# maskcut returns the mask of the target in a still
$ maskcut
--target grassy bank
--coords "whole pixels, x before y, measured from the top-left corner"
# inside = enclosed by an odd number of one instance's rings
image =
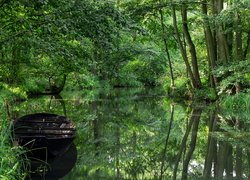
[[[5,180],[24,179],[26,175],[24,171],[25,164],[25,160],[26,161],[24,156],[21,156],[24,154],[24,150],[20,147],[18,146],[14,146],[11,137],[11,127],[7,121],[8,120],[1,120],[0,123],[0,155],[1,159],[0,164],[0,179]]]

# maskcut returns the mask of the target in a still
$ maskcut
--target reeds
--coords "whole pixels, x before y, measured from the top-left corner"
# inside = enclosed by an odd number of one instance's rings
[[[12,132],[12,128],[10,123],[8,119],[6,118],[0,120],[0,179],[3,180],[12,180],[16,179],[20,180],[25,179],[25,175],[26,176],[28,171],[25,171],[25,167],[27,167],[27,157],[26,159],[24,150],[13,141],[11,136]]]

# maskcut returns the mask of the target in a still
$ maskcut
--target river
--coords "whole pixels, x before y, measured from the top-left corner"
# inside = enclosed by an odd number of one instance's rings
[[[250,178],[250,117],[244,112],[227,112],[214,105],[200,104],[188,102],[177,103],[167,98],[162,90],[145,88],[139,89],[121,89],[105,90],[101,89],[93,91],[64,92],[61,96],[42,96],[29,99],[16,105],[13,111],[17,117],[28,114],[39,112],[47,112],[65,115],[71,119],[77,128],[77,136],[74,142],[76,162],[73,167],[61,180],[102,179],[213,179],[246,179]],[[57,160],[56,165],[62,167],[71,164],[71,156],[66,156],[67,161]]]

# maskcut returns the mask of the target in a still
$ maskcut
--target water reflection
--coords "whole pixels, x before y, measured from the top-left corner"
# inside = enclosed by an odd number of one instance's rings
[[[181,161],[181,158],[183,158],[182,162],[183,166],[182,168],[181,179],[187,179],[188,175],[188,170],[190,162],[191,159],[193,154],[196,147],[196,143],[198,131],[202,109],[195,107],[195,108],[191,110],[190,117],[187,121],[186,130],[181,143],[179,147],[179,151],[176,157],[176,162],[174,166],[173,180],[174,179],[176,179],[177,175],[178,166]],[[191,136],[190,139],[189,144],[187,144],[189,135]]]
[[[61,178],[67,174],[74,166],[76,162],[77,156],[77,152],[75,144],[73,143],[76,133],[76,129],[73,123],[65,116],[61,116],[56,114],[48,113],[37,113],[25,115],[15,120],[13,124],[13,138],[16,143],[24,147],[26,151],[25,157],[27,157],[30,161],[30,167],[28,175],[26,179],[36,180],[43,179],[51,179],[55,180]],[[61,103],[65,115],[66,111],[64,101],[61,96],[51,96],[49,103],[49,109],[51,109],[51,103],[53,98]]]
[[[250,163],[249,120],[240,116],[226,115],[220,111],[217,107],[202,107],[198,105],[186,106],[182,104],[176,104],[166,99],[161,91],[149,89],[116,89],[111,91],[103,91],[76,92],[63,95],[64,100],[64,105],[67,110],[67,115],[70,119],[74,120],[78,130],[78,135],[75,141],[77,147],[78,153],[77,165],[63,179],[168,179],[211,179],[215,178],[222,179],[246,179],[250,177]],[[31,99],[23,104],[21,110],[28,112],[41,111],[46,106],[37,105],[42,103],[46,104],[50,103],[50,109],[45,109],[53,113],[63,114],[62,104],[58,98],[41,98],[34,100]],[[37,107],[31,110],[30,106]]]
[[[225,119],[221,116],[217,114],[217,116],[214,112],[210,112],[209,129],[211,136],[208,137],[206,157],[204,165],[205,164],[203,173],[205,178],[212,177],[217,177],[220,179],[224,178],[229,179],[246,179],[250,177],[250,162],[249,149],[250,149],[249,142],[249,138],[244,144],[242,137],[247,131],[247,125],[243,127],[244,120],[238,120],[236,121],[234,117],[227,118]]]
[[[77,158],[77,152],[75,144],[71,144],[71,145],[66,152],[59,156],[53,157],[49,157],[45,159],[41,157],[41,151],[34,156],[34,153],[32,156],[28,156],[31,160],[31,171],[30,176],[26,178],[28,179],[35,180],[49,179],[47,180],[56,180],[61,178],[68,174],[74,166],[76,162]]]
[[[56,95],[51,95],[49,105],[49,109],[54,108],[52,106],[52,102],[53,100],[59,102],[60,103],[63,110],[63,115],[66,116],[67,116],[66,105],[65,107],[65,102],[62,96],[58,94],[54,94]]]

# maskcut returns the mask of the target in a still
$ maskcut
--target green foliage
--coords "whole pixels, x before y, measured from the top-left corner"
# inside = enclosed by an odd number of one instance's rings
[[[4,180],[15,179],[25,179],[25,178],[27,174],[25,171],[24,167],[28,165],[24,157],[24,151],[21,147],[15,146],[12,145],[11,138],[9,137],[11,133],[11,129],[9,125],[4,121],[8,121],[6,120],[1,120],[0,123],[0,141],[1,139],[0,148],[0,154],[1,158],[0,169],[0,178]]]
[[[27,175],[27,169],[28,162],[24,154],[25,153],[24,149],[16,145],[13,141],[11,136],[12,132],[12,127],[10,121],[10,120],[7,116],[7,114],[5,108],[6,102],[4,102],[0,101],[1,116],[0,125],[0,155],[1,159],[0,168],[0,178],[4,180],[15,179],[24,179]]]
[[[2,54],[1,61],[5,63],[0,69],[0,80],[9,83],[19,85],[24,85],[27,91],[38,92],[44,92],[49,85],[49,79],[57,79],[72,72],[77,73],[82,72],[82,68],[89,71],[93,70],[97,73],[93,76],[103,76],[100,70],[105,68],[110,63],[105,59],[111,59],[111,56],[116,48],[118,37],[116,35],[120,30],[125,21],[121,15],[115,8],[114,3],[107,1],[100,3],[93,1],[79,1],[75,2],[62,0],[55,3],[54,2],[28,3],[25,1],[12,2],[4,3],[2,9],[8,12],[12,16],[8,16],[1,12],[2,16],[0,29],[1,31],[0,40],[5,43],[1,45],[0,52]],[[36,84],[36,78],[40,78],[43,83]],[[23,25],[17,26],[18,22]],[[43,85],[47,80],[47,85]]]
[[[170,79],[168,75],[162,78],[164,79],[161,81],[165,82],[163,84],[164,89],[166,90],[169,97],[172,98],[173,98],[179,101],[180,100],[184,100],[188,99],[192,96],[192,92],[190,90],[190,83],[188,79],[186,78],[180,77],[175,79],[175,87],[170,87]]]
[[[155,61],[155,59],[152,59],[148,58],[146,59],[136,59],[132,61],[129,62],[122,70],[123,73],[126,74],[130,74],[135,76],[137,80],[145,85],[148,85],[153,86],[157,85],[157,79],[163,74],[164,70],[163,66]],[[143,57],[141,58],[145,58],[147,57]]]
[[[33,76],[33,77],[28,78],[23,82],[22,86],[25,92],[27,92],[33,94],[38,94],[43,93],[47,86],[48,86],[48,82],[47,82],[48,80],[44,78],[41,78]]]
[[[1,92],[0,101],[0,108],[1,112],[0,121],[0,155],[1,159],[0,166],[0,179],[6,180],[13,179],[24,179],[27,175],[28,170],[27,169],[29,163],[25,157],[25,151],[23,147],[18,146],[16,142],[13,141],[12,136],[12,114],[10,107],[16,100],[25,99],[27,98],[25,91],[19,87],[15,87],[11,86],[1,83],[0,86],[0,94]]]
[[[199,90],[195,90],[194,92],[194,96],[195,96],[194,100],[200,101],[204,100],[210,102],[216,101],[218,99],[217,95],[215,91],[215,89],[207,87]]]
[[[86,73],[79,73],[81,74],[75,73],[73,73],[69,74],[65,88],[65,90],[77,90],[86,88],[87,89],[96,88],[101,87],[97,77],[92,74],[88,72],[84,72]]]
[[[227,66],[221,66],[217,68],[214,72],[214,73],[217,77],[222,79],[218,88],[219,88],[220,93],[225,92],[228,90],[230,92],[238,83],[241,87],[242,86],[243,89],[248,87],[249,89],[250,71],[250,62],[247,60],[243,61],[241,61],[233,63]]]
[[[237,126],[232,126],[233,119],[224,114],[218,115],[226,120],[221,119],[218,121],[215,111],[219,111],[217,107],[203,107],[206,109],[200,114],[196,109],[203,109],[200,104],[189,107],[172,102],[164,96],[164,92],[158,89],[138,88],[128,88],[124,89],[118,88],[119,89],[106,90],[100,89],[92,91],[71,91],[63,93],[64,103],[68,117],[73,121],[77,128],[77,137],[75,141],[78,152],[78,160],[76,165],[68,175],[63,179],[98,179],[102,178],[107,179],[112,179],[118,177],[121,179],[130,179],[135,178],[152,179],[160,177],[160,170],[163,161],[164,163],[164,170],[163,177],[170,180],[173,176],[175,163],[179,163],[176,175],[181,178],[182,170],[182,165],[189,151],[192,147],[191,140],[195,134],[197,140],[194,147],[189,166],[192,171],[188,173],[188,177],[193,178],[201,178],[205,159],[210,153],[214,153],[216,157],[222,157],[224,152],[209,150],[208,146],[211,143],[217,144],[221,148],[226,148],[230,145],[224,146],[228,141],[234,145],[230,146],[233,150],[232,154],[233,160],[238,159],[234,152],[236,147],[247,148],[249,144],[246,138],[247,136],[248,121],[243,121],[247,124],[240,131]],[[63,103],[58,99],[48,96],[45,96],[34,99],[30,99],[22,103],[16,105],[15,110],[17,110],[20,116],[25,114],[44,111],[59,114],[63,114]],[[248,172],[247,153],[243,150],[242,157],[242,168],[243,172]],[[199,122],[198,131],[191,125],[191,131],[187,132],[188,126]],[[184,149],[180,161],[177,162],[177,157],[183,145]],[[169,129],[170,133],[166,150],[164,151]],[[221,158],[214,162],[218,165],[224,162]],[[211,123],[216,125],[216,129],[211,129]],[[182,142],[186,133],[188,136],[186,141]],[[237,143],[237,140],[245,137],[245,140]],[[172,125],[170,126],[172,111],[173,113]],[[212,130],[216,136],[216,137],[210,135]],[[119,170],[119,175],[115,170]]]
[[[237,112],[241,112],[241,111],[250,113],[250,97],[249,93],[237,93],[236,95],[232,96],[226,96],[222,98],[221,97],[220,103],[224,109],[227,109],[228,111]]]
[[[16,87],[8,85],[4,83],[0,83],[0,93],[1,91],[0,101],[3,102],[5,100],[12,101],[14,99],[23,99],[27,98],[27,94],[26,94],[25,90],[20,87]]]
[[[172,102],[156,99],[165,95],[160,89],[155,93],[142,89],[126,89],[122,91],[109,91],[113,86],[122,87],[163,86],[169,97],[175,97],[179,102],[187,99],[213,101],[218,98],[209,81],[212,69],[209,59],[210,55],[205,44],[207,40],[204,32],[202,11],[200,4],[195,1],[186,1],[188,16],[187,25],[197,53],[199,72],[203,81],[201,90],[191,86],[190,78],[187,74],[186,65],[183,61],[176,38],[177,34],[174,30],[171,11],[172,1],[132,0],[121,1],[107,0],[98,1],[94,0],[59,0],[55,1],[41,0],[30,1],[26,0],[14,1],[0,0],[0,104],[19,102],[10,112],[16,115],[45,111],[61,114],[65,113],[62,101],[57,101],[56,97],[48,98],[40,98],[23,102],[17,101],[27,99],[27,93],[44,93],[60,85],[64,85],[63,80],[67,77],[66,84],[64,88],[67,100],[64,105],[69,109],[69,117],[76,121],[80,136],[77,141],[81,166],[74,171],[80,175],[84,173],[97,179],[103,176],[110,178],[115,176],[116,163],[120,163],[116,173],[128,174],[128,179],[158,178],[161,163],[168,162],[164,174],[167,179],[173,176],[173,170],[180,145],[187,128],[185,120],[189,123],[192,117],[189,107],[185,110],[181,107],[175,106],[177,112],[174,116],[174,122],[171,128],[171,134],[165,160],[162,156],[169,126]],[[224,94],[234,94],[237,86],[244,93],[239,93],[234,96],[224,97],[220,102],[223,108],[236,112],[243,108],[247,113],[250,108],[249,90],[250,70],[248,42],[250,26],[249,1],[243,0],[239,2],[224,0],[224,10],[217,15],[213,13],[213,5],[208,2],[207,22],[205,27],[209,24],[216,35],[214,43],[217,52],[215,66],[221,65],[212,72],[218,79],[218,92]],[[0,171],[0,179],[19,179],[24,177],[23,172],[19,171],[23,165],[18,156],[24,151],[16,146],[12,147],[10,136],[10,126],[7,122],[7,117],[3,117],[0,126],[2,143],[0,153],[3,158]],[[205,139],[209,130],[205,123],[209,115],[201,116],[203,122],[198,144],[199,151],[193,153],[200,165],[205,155]],[[177,27],[181,35],[185,36],[181,13],[183,1],[174,1],[177,14]],[[175,87],[170,87],[170,79],[166,47],[168,49],[175,79]],[[234,127],[229,123],[231,116],[220,124],[220,128],[232,134]],[[191,62],[188,39],[181,37],[188,58],[187,62]],[[237,39],[241,44],[245,57],[237,60]],[[228,45],[229,58],[223,63],[221,55],[224,49]],[[233,144],[237,145],[237,134],[232,135]],[[98,92],[87,92],[82,89],[98,89]],[[201,173],[199,169],[191,168],[195,174]],[[96,148],[96,142],[100,142],[102,146]],[[237,12],[242,18],[237,22]],[[223,136],[221,140],[225,141],[228,136]],[[81,90],[77,93],[71,93],[75,90]],[[244,120],[248,129],[248,120]],[[189,137],[185,143],[191,141]],[[153,95],[158,97],[150,99]],[[12,165],[14,170],[9,170]],[[243,118],[238,114],[237,118]],[[225,40],[219,39],[225,37]]]
[[[139,87],[143,86],[142,81],[141,83],[138,79],[138,76],[131,70],[127,70],[125,65],[125,68],[121,70],[121,71],[118,76],[119,77],[117,77],[113,80],[111,80],[111,84],[113,84],[115,86],[120,87],[118,86],[123,87]]]
[[[207,49],[205,43],[206,39],[203,31],[201,9],[194,1],[187,2],[189,16],[187,24],[197,52],[198,62],[198,68],[202,80],[206,79],[203,84],[204,88],[200,91],[194,92],[188,82],[178,84],[181,77],[186,82],[186,66],[183,62],[176,41],[176,34],[173,26],[170,1],[155,1],[149,0],[141,1],[129,0],[120,2],[107,0],[99,1],[90,0],[74,1],[69,0],[47,1],[32,1],[23,0],[19,1],[2,1],[0,15],[0,64],[0,81],[15,87],[21,87],[25,91],[33,93],[43,93],[61,85],[63,77],[67,76],[68,79],[66,83],[67,88],[71,87],[92,88],[98,87],[119,86],[133,87],[145,85],[154,86],[164,84],[167,88],[171,82],[163,76],[169,76],[168,58],[166,51],[166,43],[173,67],[173,73],[177,83],[175,90],[177,96],[181,95],[202,98],[214,99],[214,95],[210,88],[209,79],[211,68],[209,68]],[[249,61],[246,44],[249,33],[249,5],[247,1],[234,2],[224,1],[226,6],[222,12],[217,15],[207,17],[212,29],[220,31],[216,26],[223,25],[224,34],[228,39],[230,55],[228,62],[217,68],[214,73],[220,80],[218,92],[224,92],[239,83],[243,88],[248,88],[249,74]],[[235,40],[235,33],[241,30],[242,45],[246,58],[236,60],[240,63],[233,63],[237,52],[235,48],[236,44],[230,42],[231,34]],[[181,33],[182,25],[180,9],[182,5],[182,1],[174,1],[177,13],[177,28]],[[240,26],[236,21],[236,13],[240,13],[241,19]],[[222,64],[218,54],[216,65]],[[212,6],[208,6],[208,15],[212,11]],[[187,55],[190,60],[190,53],[187,48]]]
[[[222,100],[221,103],[221,109],[219,115],[218,114],[220,129],[224,131],[220,132],[212,133],[212,137],[213,136],[220,140],[228,143],[239,148],[239,147],[245,149],[250,150],[250,144],[248,140],[249,138],[250,117],[249,104],[250,97],[246,94],[240,93],[236,95]]]

